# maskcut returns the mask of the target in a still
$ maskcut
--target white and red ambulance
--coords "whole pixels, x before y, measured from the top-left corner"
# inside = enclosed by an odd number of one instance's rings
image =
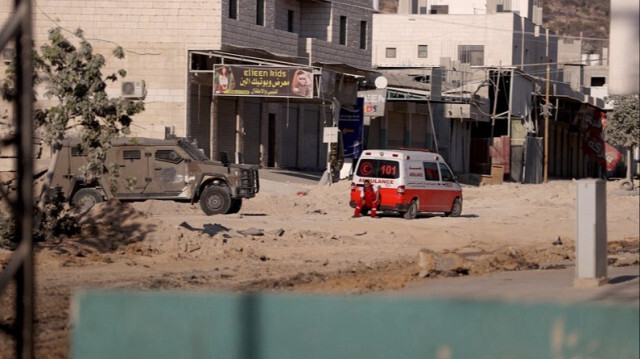
[[[365,150],[358,161],[351,186],[351,196],[350,205],[354,208],[361,195],[361,188],[365,180],[369,180],[380,195],[379,211],[392,211],[401,213],[407,219],[413,219],[421,212],[442,212],[447,216],[459,216],[462,211],[462,189],[455,176],[440,154],[427,151],[386,149]]]

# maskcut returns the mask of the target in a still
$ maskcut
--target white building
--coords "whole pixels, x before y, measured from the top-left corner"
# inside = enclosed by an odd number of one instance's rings
[[[408,67],[439,66],[446,59],[470,64],[474,66],[518,66],[525,72],[535,74],[543,74],[548,62],[555,62],[557,55],[557,38],[527,18],[512,12],[497,12],[479,15],[433,14],[375,14],[373,18],[374,25],[372,57],[372,64],[377,67]]]
[[[512,12],[517,14],[522,17],[527,18],[539,26],[542,22],[542,4],[537,0],[409,0],[407,1],[399,1],[398,8],[398,14],[443,14],[472,15],[489,14],[499,12]]]
[[[330,103],[334,96],[347,106],[355,102],[358,76],[370,70],[372,15],[376,10],[371,0],[312,1],[296,0],[225,0],[207,1],[185,0],[39,0],[34,9],[34,35],[37,48],[46,42],[48,30],[60,26],[71,39],[74,29],[81,28],[97,52],[108,58],[105,74],[121,68],[127,70],[127,82],[131,82],[132,92],[123,93],[121,82],[109,87],[108,92],[113,96],[144,96],[146,110],[134,118],[131,135],[161,138],[168,131],[195,138],[206,153],[215,158],[218,152],[243,153],[246,162],[279,167],[324,167],[325,150],[321,140],[322,127],[331,121]],[[314,93],[309,99],[260,96],[245,97],[240,95],[218,96],[213,94],[213,67],[222,63],[230,65],[261,66],[278,66],[291,69],[303,67],[314,73]],[[5,23],[12,15],[12,2],[3,0],[0,4],[0,22]],[[120,61],[110,55],[116,44],[124,47],[126,58]],[[0,63],[0,77],[4,76],[5,64]]]

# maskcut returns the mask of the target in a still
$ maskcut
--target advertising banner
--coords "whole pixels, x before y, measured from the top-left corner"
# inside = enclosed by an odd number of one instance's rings
[[[356,109],[352,110],[341,108],[339,118],[339,129],[342,134],[344,149],[344,157],[358,159],[363,149],[363,124],[364,120],[363,111],[363,98],[358,98],[357,101]]]
[[[214,95],[243,96],[278,97],[288,97],[313,98],[314,90],[313,73],[311,68],[277,67],[238,65],[214,65]]]
[[[385,105],[386,97],[386,89],[375,89],[377,90],[359,91],[358,96],[364,97],[364,115],[374,117],[380,116],[384,116]]]

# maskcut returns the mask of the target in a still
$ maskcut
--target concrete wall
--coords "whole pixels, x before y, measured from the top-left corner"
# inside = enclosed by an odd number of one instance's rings
[[[215,1],[175,0],[39,0],[34,10],[34,35],[37,48],[46,42],[49,29],[60,25],[71,39],[74,29],[82,28],[86,37],[92,44],[96,53],[104,54],[108,63],[103,73],[108,74],[119,69],[127,69],[127,80],[145,80],[147,92],[145,100],[146,111],[134,117],[131,135],[158,137],[164,137],[166,127],[173,127],[177,136],[186,136],[187,110],[187,76],[190,50],[220,50],[225,45],[261,49],[275,54],[293,57],[300,56],[299,42],[301,37],[319,38],[311,56],[318,61],[333,63],[346,63],[352,66],[369,68],[371,55],[371,31],[373,3],[366,0],[347,0],[335,3],[322,3],[288,0],[265,0],[265,26],[256,25],[256,2],[252,0],[238,0],[238,19],[229,19],[228,0]],[[347,46],[339,45],[339,16],[348,17]],[[360,21],[367,21],[369,34],[366,49],[360,49]],[[0,6],[0,22],[4,24],[13,11],[9,1],[1,1]],[[287,31],[287,12],[293,9],[296,20],[293,33]],[[117,44],[124,48],[126,56],[124,60],[119,60],[110,55]],[[106,89],[111,96],[120,96],[121,84],[115,83]],[[4,77],[5,64],[0,62],[0,79]],[[0,104],[0,115],[7,111],[8,104]],[[41,95],[37,106],[47,106]]]
[[[374,25],[372,62],[374,66],[387,67],[407,66],[411,67],[426,66],[437,66],[441,64],[441,58],[448,58],[458,61],[458,45],[484,45],[484,66],[519,66],[524,56],[524,64],[537,64],[547,61],[555,62],[557,55],[557,41],[550,35],[547,39],[544,29],[538,28],[530,21],[511,13],[497,13],[488,15],[397,15],[375,14],[373,18]],[[524,71],[540,76],[545,66],[525,66]],[[428,45],[428,58],[418,58],[418,45]],[[386,51],[389,47],[396,48],[396,58],[386,58]],[[523,50],[523,33],[524,28],[524,52]]]
[[[220,14],[221,2],[166,0],[142,1],[114,0],[107,1],[93,0],[40,0],[34,10],[34,34],[36,46],[41,46],[47,39],[48,30],[57,26],[72,32],[79,27],[83,30],[86,38],[91,42],[95,53],[103,54],[108,61],[103,73],[107,74],[122,68],[127,70],[127,80],[143,79],[146,83],[147,95],[145,101],[147,110],[134,118],[131,134],[164,137],[164,126],[174,126],[178,135],[184,135],[186,123],[186,102],[187,50],[192,49],[214,49],[220,47],[221,33]],[[13,9],[4,0],[0,5],[0,22],[6,21]],[[122,60],[115,59],[111,54],[117,43],[124,48],[126,58]],[[115,83],[106,89],[111,96],[120,96],[120,83]],[[0,64],[0,78],[4,76],[4,69]],[[73,38],[71,33],[64,31],[66,36]]]
[[[464,14],[471,15],[476,14],[486,14],[495,13],[498,4],[503,6],[504,11],[512,11],[517,13],[521,16],[529,19],[533,21],[536,13],[541,8],[541,4],[538,4],[538,0],[417,0],[418,6],[418,14],[420,14],[422,8],[426,9],[426,14],[429,14],[432,5],[440,6],[444,5],[448,6],[448,13],[457,15]],[[398,14],[412,14],[412,4],[414,0],[398,0]]]
[[[505,13],[492,15],[392,15],[376,14],[373,18],[374,27],[373,42],[373,57],[372,61],[374,66],[439,66],[441,57],[449,57],[453,60],[458,60],[458,45],[484,45],[484,64],[498,64],[509,65],[513,63],[514,42],[513,25],[514,14]],[[428,58],[417,58],[417,45],[428,45]],[[385,58],[385,51],[387,47],[393,47],[397,49],[397,58]]]

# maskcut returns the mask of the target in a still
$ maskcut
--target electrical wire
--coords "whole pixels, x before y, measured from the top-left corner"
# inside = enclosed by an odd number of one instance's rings
[[[85,38],[86,40],[95,41],[105,42],[113,44],[122,48],[126,52],[137,55],[145,56],[148,55],[157,56],[162,54],[162,52],[155,53],[145,52],[139,52],[131,50],[126,49],[117,43],[113,41],[99,38]],[[62,30],[71,34],[75,37],[77,37],[75,32],[68,29],[60,25],[60,23],[47,14],[34,0],[34,4],[39,11],[59,28]]]

